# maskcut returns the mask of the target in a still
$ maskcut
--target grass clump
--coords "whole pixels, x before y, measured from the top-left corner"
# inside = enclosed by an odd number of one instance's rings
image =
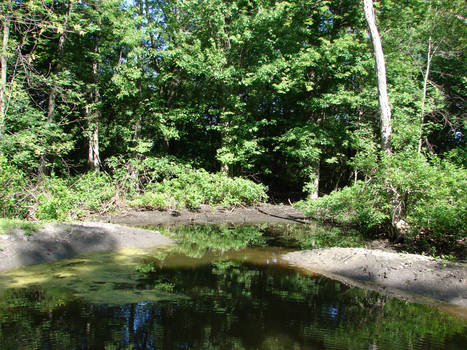
[[[136,195],[133,199],[128,202],[130,206],[137,208],[156,210],[162,210],[168,208],[170,203],[169,197],[166,194],[148,191],[140,195]]]
[[[0,218],[0,234],[4,235],[8,234],[11,230],[16,229],[20,229],[24,231],[26,235],[31,235],[40,228],[40,224],[38,223],[16,219],[12,219]]]

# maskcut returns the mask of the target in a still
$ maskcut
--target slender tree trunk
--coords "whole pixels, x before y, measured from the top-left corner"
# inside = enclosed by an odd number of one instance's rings
[[[141,132],[142,128],[141,115],[138,109],[139,105],[143,102],[143,98],[142,77],[140,77],[137,82],[138,90],[138,98],[134,100],[136,100],[135,108],[136,114],[136,119],[134,123],[134,145],[137,146],[140,140]],[[144,5],[146,5],[146,10],[149,5],[141,0],[139,2],[140,11],[140,15],[142,18],[145,14],[144,9]],[[138,67],[143,73],[143,67],[138,63]],[[144,42],[139,43],[143,49],[144,47]],[[138,28],[142,32],[142,25],[138,26]],[[148,21],[149,21],[149,16],[147,17]],[[134,156],[138,156],[136,153]]]
[[[56,87],[54,83],[52,83],[49,96],[48,103],[47,120],[47,124],[50,124],[53,120],[53,116],[55,111],[56,93]],[[47,151],[48,150],[44,149],[41,155],[40,159],[40,163],[38,171],[39,177],[41,177],[45,175],[47,171]]]
[[[373,6],[373,0],[364,0],[364,10],[367,23],[369,28],[374,54],[376,72],[377,76],[379,101],[381,124],[381,145],[383,150],[389,153],[391,152],[391,142],[390,140],[392,131],[391,124],[391,110],[388,97],[386,75],[385,60],[380,36],[376,24],[376,18]]]
[[[3,134],[7,109],[7,64],[8,46],[10,26],[10,20],[7,14],[5,14],[5,18],[3,22],[2,31],[2,49],[0,59],[1,68],[0,75],[0,138]]]
[[[385,63],[381,40],[376,24],[376,19],[373,4],[373,0],[364,0],[364,9],[365,15],[370,32],[374,54],[378,86],[379,103],[381,118],[381,145],[384,152],[391,154],[391,135],[392,131],[391,124],[391,111],[388,97],[387,88]],[[402,231],[406,224],[402,218],[404,205],[403,200],[396,187],[388,183],[388,189],[391,194],[390,202],[392,209],[391,219],[393,228],[398,232]]]
[[[98,171],[100,167],[99,148],[99,127],[98,120],[96,120],[93,125],[88,136],[89,149],[88,150],[88,163],[90,170]]]
[[[94,86],[91,93],[91,99],[93,104],[92,108],[88,108],[89,127],[88,142],[88,165],[90,170],[99,171],[100,166],[99,147],[99,124],[101,111],[100,110],[100,95],[98,85],[98,65],[97,58],[93,58],[92,67]],[[98,39],[96,39],[94,49],[94,53],[97,57],[98,49]]]
[[[226,108],[227,107],[223,106],[221,116],[222,129],[221,133],[222,141],[222,148],[226,148],[230,149],[232,141],[231,133],[230,128],[230,118],[227,117]],[[221,166],[221,172],[227,176],[233,175],[232,174],[232,168],[229,164],[228,162],[222,161]]]
[[[57,87],[55,82],[52,82],[49,97],[48,103],[48,107],[47,122],[49,123],[54,120],[54,116],[56,105],[56,93]],[[61,62],[63,59],[63,49],[65,38],[65,32],[59,37],[58,52],[58,62],[55,69],[57,73],[61,73],[61,66],[62,68]],[[67,20],[65,20],[64,27],[66,31]]]
[[[427,92],[427,88],[430,71],[432,56],[433,58],[432,51],[432,40],[431,36],[430,36],[428,44],[427,61],[425,74],[424,79],[423,91],[421,111],[420,121],[420,129],[418,147],[417,152],[418,150],[418,154],[420,154],[422,149],[423,143],[423,130],[425,119],[425,108]]]
[[[153,18],[150,12],[150,6],[147,0],[145,0],[144,3],[146,19],[148,22],[148,23],[152,24],[153,22]],[[149,32],[150,42],[150,44],[151,48],[155,49],[155,38],[154,33],[151,29]]]
[[[58,54],[58,61],[56,65],[55,71],[59,74],[62,70],[62,63],[64,52],[64,45],[66,34],[68,23],[68,19],[71,15],[71,8],[72,4],[68,2],[68,12],[64,22],[64,32],[60,35],[59,39],[57,52]],[[49,123],[53,121],[54,117],[55,110],[56,104],[56,93],[57,87],[55,82],[53,82],[51,87],[49,96],[48,107],[47,122]]]
[[[50,90],[48,103],[47,122],[47,123],[51,123],[53,121],[54,117],[55,110],[56,104],[56,87],[55,83],[53,83]]]
[[[320,174],[320,161],[319,159],[313,164],[312,168],[313,170],[313,174],[310,180],[312,181],[313,185],[313,192],[310,193],[310,198],[313,199],[318,199],[319,195]]]
[[[227,131],[222,133],[222,148],[229,148],[231,143],[228,123],[225,123],[224,128],[228,130]],[[224,161],[222,161],[221,166],[221,171],[224,175],[228,176],[232,173],[232,169],[228,163]]]

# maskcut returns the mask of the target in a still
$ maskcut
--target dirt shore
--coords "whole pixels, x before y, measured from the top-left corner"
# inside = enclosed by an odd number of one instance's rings
[[[310,272],[315,272],[357,287],[369,289],[413,301],[431,303],[432,299],[439,300],[464,307],[467,313],[467,266],[463,264],[444,261],[421,255],[407,254],[360,248],[329,248],[294,252],[284,255],[283,259],[295,266]]]
[[[254,208],[218,209],[203,207],[197,212],[183,211],[158,211],[138,212],[134,211],[114,216],[105,216],[89,218],[95,222],[59,223],[47,225],[29,237],[18,229],[8,235],[0,235],[0,271],[26,265],[30,265],[73,256],[81,253],[112,250],[127,248],[140,248],[160,246],[176,243],[154,231],[119,225],[151,225],[181,223],[201,223],[205,224],[226,223],[306,223],[303,213],[290,206],[262,205]],[[289,253],[283,257],[288,263],[307,272],[318,273],[351,285],[376,291],[414,301],[423,302],[422,298],[427,298],[426,303],[432,303],[433,299],[457,305],[463,308],[460,314],[467,315],[467,265],[463,264],[446,262],[420,255],[404,254],[378,249],[348,248],[331,248]]]
[[[152,225],[178,223],[187,223],[208,224],[231,223],[237,224],[246,223],[304,223],[308,221],[304,216],[302,211],[288,205],[278,205],[263,204],[253,207],[225,208],[220,207],[214,208],[203,205],[196,211],[191,211],[184,209],[180,210],[158,211],[136,211],[132,210],[118,215],[98,216],[90,218],[95,221],[131,225]]]
[[[62,223],[48,224],[30,236],[25,235],[21,230],[15,230],[7,235],[0,235],[0,271],[27,265],[31,265],[74,256],[83,253],[116,250],[124,248],[141,248],[163,246],[176,243],[172,240],[155,231],[129,227],[114,224],[90,222],[79,222],[77,223]]]

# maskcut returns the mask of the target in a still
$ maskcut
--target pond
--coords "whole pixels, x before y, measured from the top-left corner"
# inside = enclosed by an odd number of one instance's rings
[[[426,305],[413,304],[376,293],[349,287],[338,282],[314,275],[306,275],[288,267],[280,259],[280,255],[288,250],[311,246],[335,245],[331,234],[324,239],[324,228],[283,225],[224,226],[183,226],[157,228],[163,232],[179,239],[181,243],[175,247],[155,250],[140,250],[130,249],[114,252],[84,255],[74,258],[12,271],[0,276],[0,349],[278,349],[465,349],[467,322]],[[361,245],[364,239],[352,233],[340,240],[346,245]]]

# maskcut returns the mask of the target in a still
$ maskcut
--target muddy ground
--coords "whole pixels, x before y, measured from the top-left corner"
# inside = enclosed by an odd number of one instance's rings
[[[31,265],[74,256],[83,253],[116,250],[126,248],[141,248],[163,246],[176,243],[172,240],[155,231],[112,224],[93,222],[78,222],[76,223],[58,223],[48,224],[30,236],[21,231],[16,229],[8,235],[0,235],[0,271],[27,265]]]
[[[186,209],[180,210],[158,211],[128,211],[117,215],[99,216],[94,217],[93,219],[100,222],[105,222],[129,225],[152,225],[176,223],[187,223],[208,224],[231,223],[237,224],[246,223],[263,223],[267,222],[274,223],[306,223],[306,219],[301,211],[291,206],[285,205],[276,205],[263,204],[253,207],[223,208],[214,208],[203,205],[196,211],[190,211]]]
[[[175,244],[172,240],[154,231],[120,225],[152,225],[178,223],[200,223],[204,224],[229,223],[306,223],[306,219],[300,211],[290,206],[261,205],[257,207],[228,209],[203,207],[195,213],[186,210],[174,211],[150,211],[144,212],[130,211],[123,214],[86,218],[92,222],[49,224],[29,237],[19,230],[7,235],[0,235],[0,271],[24,265],[29,265],[73,256],[84,252],[113,250],[130,247],[141,248]],[[348,284],[419,302],[425,297],[429,300],[435,299],[462,307],[461,314],[467,315],[467,268],[465,264],[445,262],[420,255],[398,253],[377,242],[365,248],[335,248],[296,252],[285,255],[283,259],[293,266],[311,273],[319,273]]]
[[[356,287],[374,290],[386,294],[412,301],[431,303],[433,299],[457,305],[464,307],[467,316],[467,267],[463,264],[445,261],[421,255],[401,253],[379,250],[360,248],[329,248],[294,252],[284,255],[283,259],[287,261],[292,265],[310,272],[318,273]]]

